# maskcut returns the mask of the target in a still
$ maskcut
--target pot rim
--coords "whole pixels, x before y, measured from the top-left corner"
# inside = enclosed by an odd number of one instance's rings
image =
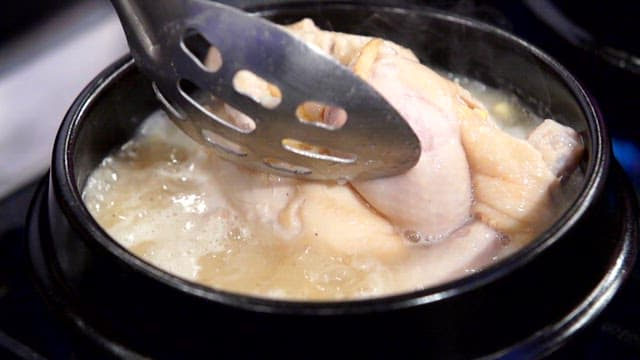
[[[151,278],[187,294],[234,307],[269,313],[326,315],[341,314],[356,314],[396,310],[440,301],[478,288],[505,276],[528,263],[540,253],[557,241],[573,227],[603,190],[610,160],[610,146],[601,114],[590,97],[575,78],[563,67],[550,57],[529,43],[493,26],[479,21],[426,7],[367,5],[380,10],[402,13],[409,11],[466,26],[478,31],[490,33],[524,49],[558,74],[585,114],[589,138],[592,146],[585,172],[585,183],[574,201],[545,232],[514,253],[473,274],[435,286],[409,292],[364,299],[329,301],[282,300],[235,293],[202,285],[171,274],[137,257],[115,241],[98,225],[84,205],[80,191],[76,186],[73,158],[77,138],[88,110],[97,102],[104,91],[114,82],[133,68],[133,61],[128,54],[105,69],[85,87],[69,109],[57,134],[53,152],[51,177],[54,194],[59,200],[60,207],[72,227],[85,239],[89,238],[113,255],[122,263]],[[263,15],[301,5],[296,3],[269,7],[259,6],[252,9]],[[352,8],[359,5],[340,1],[306,2],[306,7],[314,3],[340,8]]]
[[[607,189],[622,189],[615,195],[621,202],[619,208],[622,212],[618,214],[621,219],[619,231],[622,240],[608,253],[609,265],[604,273],[600,273],[599,280],[587,292],[570,312],[563,314],[562,318],[549,324],[522,340],[488,354],[484,358],[500,358],[507,356],[545,357],[567,343],[573,335],[594,321],[616,294],[633,269],[638,249],[638,205],[634,195],[633,188],[620,166],[614,161],[609,179],[613,179],[613,185],[607,185]],[[48,305],[61,311],[74,327],[93,342],[117,356],[131,357],[142,356],[123,346],[85,321],[81,313],[75,311],[62,279],[56,275],[56,265],[46,261],[48,248],[52,244],[42,240],[42,223],[36,219],[47,212],[44,199],[49,191],[45,177],[37,188],[28,212],[28,247],[31,265],[38,290],[44,298]]]

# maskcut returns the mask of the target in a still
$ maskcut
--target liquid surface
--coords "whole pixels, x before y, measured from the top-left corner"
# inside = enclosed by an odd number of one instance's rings
[[[136,255],[164,270],[184,278],[217,288],[269,297],[311,299],[336,299],[366,297],[421,288],[474,272],[513,250],[513,245],[507,241],[485,262],[452,269],[446,266],[447,257],[457,257],[437,247],[414,243],[398,235],[402,255],[378,256],[374,254],[352,255],[331,251],[302,236],[290,241],[286,234],[280,235],[251,226],[229,201],[218,184],[223,181],[226,168],[235,166],[222,161],[206,148],[195,143],[174,126],[164,113],[158,112],[146,120],[136,137],[111,156],[107,157],[89,178],[84,193],[84,200],[91,213],[113,238]],[[528,114],[520,127],[509,122],[511,132],[525,134],[541,121],[503,93],[474,83],[474,94],[485,102],[492,118],[504,117],[503,111]],[[292,180],[238,170],[242,176],[254,176],[271,185],[297,183]],[[344,184],[344,191],[351,193],[350,187]]]

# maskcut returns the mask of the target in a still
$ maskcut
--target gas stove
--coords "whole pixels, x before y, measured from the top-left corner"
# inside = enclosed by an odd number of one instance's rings
[[[618,161],[625,169],[636,189],[640,191],[640,127],[636,122],[631,89],[640,82],[640,63],[638,49],[631,42],[638,31],[632,32],[625,27],[633,24],[624,18],[614,27],[617,17],[601,16],[602,23],[598,23],[578,12],[565,3],[545,0],[516,2],[504,0],[492,1],[471,0],[455,1],[408,1],[412,6],[429,5],[486,21],[513,33],[541,48],[569,69],[584,85],[599,105],[612,135],[614,151]],[[28,207],[45,170],[32,170],[22,187],[0,199],[0,358],[37,359],[67,359],[77,357],[79,342],[67,329],[63,321],[51,313],[32,285],[30,269],[25,249],[25,219]],[[640,280],[640,264],[636,264],[623,289],[595,322],[579,336],[551,357],[555,358],[602,359],[640,359]],[[595,9],[602,12],[615,11],[617,15],[631,16],[636,8],[629,2],[621,3],[620,7]],[[607,27],[620,32],[620,37],[601,30]]]

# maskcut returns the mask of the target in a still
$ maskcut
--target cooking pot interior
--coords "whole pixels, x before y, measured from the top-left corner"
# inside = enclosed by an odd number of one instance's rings
[[[545,56],[526,44],[494,28],[439,12],[425,9],[421,10],[319,3],[312,6],[298,5],[251,9],[276,22],[286,24],[307,17],[312,18],[321,28],[387,38],[413,50],[423,62],[441,71],[453,73],[479,80],[488,85],[513,92],[540,116],[549,117],[572,127],[582,134],[586,154],[581,165],[587,180],[596,169],[594,150],[598,146],[597,123],[592,114],[582,109],[591,109],[580,89],[566,72]],[[68,169],[79,194],[91,172],[105,156],[131,138],[139,124],[160,106],[154,95],[149,81],[130,63],[113,74],[116,66],[106,70],[101,77],[113,72],[105,82],[109,85],[91,95],[86,107],[69,134]],[[570,189],[568,206],[575,202],[587,182],[583,181]]]

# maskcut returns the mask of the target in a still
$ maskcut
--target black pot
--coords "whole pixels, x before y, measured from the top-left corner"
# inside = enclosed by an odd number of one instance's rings
[[[596,317],[619,288],[635,258],[638,229],[637,207],[628,182],[616,165],[611,166],[609,143],[599,113],[580,85],[561,66],[528,44],[486,24],[427,9],[408,9],[324,3],[272,7],[253,9],[278,22],[291,22],[307,15],[324,28],[383,36],[412,48],[426,63],[512,91],[543,116],[550,116],[581,131],[587,151],[581,166],[586,176],[569,206],[550,229],[514,255],[468,277],[425,290],[368,300],[333,302],[292,302],[263,299],[218,291],[177,278],[137,258],[113,241],[95,222],[81,201],[80,192],[89,174],[108,153],[129,139],[142,120],[159,107],[148,82],[126,57],[104,71],[82,92],[65,118],[55,143],[51,172],[33,202],[29,220],[29,250],[37,283],[46,301],[92,344],[93,357],[97,353],[128,357],[139,355],[161,358],[231,355],[260,356],[269,355],[315,357],[353,354],[363,356],[411,355],[451,359],[510,354],[535,358],[552,352]]]

